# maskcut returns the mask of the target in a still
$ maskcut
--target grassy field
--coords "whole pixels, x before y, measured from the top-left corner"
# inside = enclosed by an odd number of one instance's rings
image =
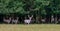
[[[58,24],[31,24],[27,25],[21,24],[0,24],[0,31],[60,31],[60,25]]]

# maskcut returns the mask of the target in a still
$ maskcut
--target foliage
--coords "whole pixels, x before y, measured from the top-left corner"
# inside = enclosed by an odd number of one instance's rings
[[[15,13],[24,14],[34,14],[41,15],[54,14],[60,14],[60,0],[0,0],[0,13],[3,14],[5,14]],[[51,10],[49,10],[50,7]],[[32,12],[33,13],[31,13],[31,12]]]

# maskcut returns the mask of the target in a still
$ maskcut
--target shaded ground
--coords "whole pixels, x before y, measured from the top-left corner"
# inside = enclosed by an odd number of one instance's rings
[[[60,25],[58,24],[32,24],[28,25],[20,24],[0,24],[0,31],[60,31]]]

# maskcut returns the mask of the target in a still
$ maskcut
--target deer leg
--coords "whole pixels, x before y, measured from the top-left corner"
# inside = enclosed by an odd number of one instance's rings
[[[12,23],[13,25],[13,20]]]
[[[29,24],[29,23],[28,22],[28,24]]]
[[[17,24],[17,21],[15,19],[14,23]]]
[[[17,24],[17,23],[18,22],[14,23]]]
[[[8,21],[7,23],[9,24],[11,22]]]
[[[17,22],[13,22],[16,24],[17,24]]]

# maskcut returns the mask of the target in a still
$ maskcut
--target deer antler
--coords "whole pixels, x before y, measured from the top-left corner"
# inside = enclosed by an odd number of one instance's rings
[[[29,14],[28,17],[30,17]]]
[[[29,14],[28,17],[30,17]],[[33,17],[33,16],[34,15],[30,16]]]
[[[30,16],[33,17],[33,16],[34,15]]]

